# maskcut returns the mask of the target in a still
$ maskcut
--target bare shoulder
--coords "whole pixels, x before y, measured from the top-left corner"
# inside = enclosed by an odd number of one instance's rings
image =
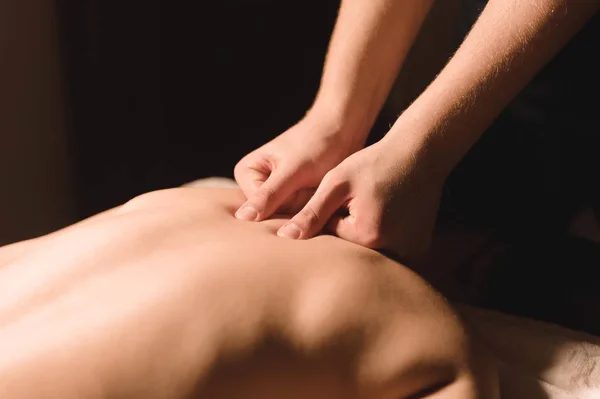
[[[213,211],[226,210],[233,214],[237,208],[242,204],[245,198],[240,189],[229,188],[180,187],[153,191],[137,196],[127,202],[121,207],[120,212],[125,212],[135,210],[153,208],[151,209],[164,208],[175,209],[196,210],[209,209]]]
[[[0,247],[0,268],[7,264],[11,262],[15,259],[31,250],[35,244],[39,239],[32,239],[23,241]]]

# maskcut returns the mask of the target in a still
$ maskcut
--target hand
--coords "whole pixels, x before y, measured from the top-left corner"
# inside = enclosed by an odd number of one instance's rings
[[[297,124],[268,143],[247,155],[236,166],[234,171],[235,179],[248,200],[236,212],[236,218],[252,221],[261,221],[277,213],[293,214],[300,210],[308,201],[325,174],[349,155],[364,146],[364,140],[355,140],[356,135],[346,134],[327,118],[310,114]]]
[[[436,219],[444,178],[439,178],[433,173],[428,173],[429,167],[417,151],[412,151],[409,146],[391,144],[385,139],[349,157],[326,175],[313,196],[303,209],[278,231],[281,237],[306,239],[318,234],[324,227],[341,238],[374,249],[385,249],[405,259],[420,255],[428,248]]]

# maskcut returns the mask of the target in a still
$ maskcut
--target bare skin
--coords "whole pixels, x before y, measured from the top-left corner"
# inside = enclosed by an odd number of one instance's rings
[[[48,236],[0,249],[0,397],[17,399],[34,398],[369,398],[492,399],[498,397],[495,369],[467,335],[464,326],[446,302],[413,272],[373,251],[329,235],[305,241],[284,240],[275,234],[286,220],[282,218],[253,223],[238,221],[233,215],[245,199],[241,191],[187,188],[148,193],[122,206]]]

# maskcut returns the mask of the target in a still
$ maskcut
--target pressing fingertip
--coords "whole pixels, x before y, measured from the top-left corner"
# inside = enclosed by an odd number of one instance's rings
[[[255,221],[258,217],[258,213],[254,207],[250,205],[244,205],[235,213],[235,217],[240,220],[249,221]]]
[[[284,225],[277,233],[279,237],[291,239],[299,239],[301,235],[301,231],[300,229],[296,224],[292,223],[287,223],[289,224]]]

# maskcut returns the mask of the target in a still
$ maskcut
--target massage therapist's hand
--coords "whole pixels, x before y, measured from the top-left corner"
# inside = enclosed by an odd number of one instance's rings
[[[428,248],[437,214],[444,178],[437,178],[433,173],[427,172],[429,168],[424,160],[407,146],[392,143],[385,139],[350,156],[334,169],[327,173],[313,196],[304,208],[279,230],[278,234],[283,237],[306,239],[318,234],[324,227],[341,238],[373,249],[386,249],[399,256],[405,257],[418,256]]]
[[[302,209],[317,187],[325,174],[348,156],[364,146],[364,139],[357,138],[340,129],[330,118],[309,112],[304,119],[271,141],[242,158],[234,169],[235,179],[248,200],[239,209],[236,215],[239,219],[254,221],[264,220],[276,213],[292,214]]]

